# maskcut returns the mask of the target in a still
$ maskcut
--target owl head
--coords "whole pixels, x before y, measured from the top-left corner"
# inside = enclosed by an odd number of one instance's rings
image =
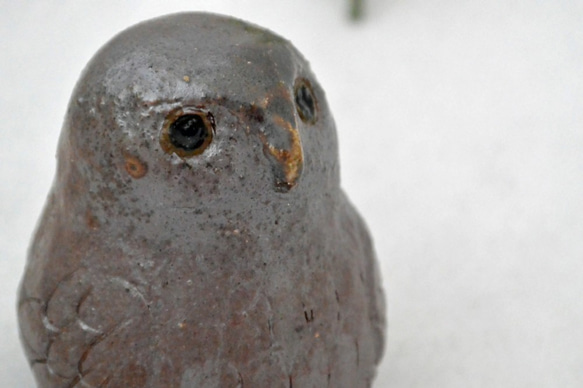
[[[71,100],[60,142],[58,180],[65,180],[71,197],[89,198],[102,204],[102,212],[114,212],[115,207],[149,209],[243,208],[268,202],[291,203],[318,198],[337,189],[339,184],[337,145],[335,127],[327,105],[324,93],[301,54],[286,40],[266,30],[233,18],[205,13],[182,13],[163,17],[141,23],[122,32],[102,48],[88,64],[77,85]]]

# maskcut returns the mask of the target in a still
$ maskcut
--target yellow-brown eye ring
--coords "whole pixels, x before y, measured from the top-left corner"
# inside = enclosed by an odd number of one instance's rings
[[[180,157],[187,158],[201,154],[208,146],[212,141],[215,129],[215,124],[214,119],[211,113],[196,108],[184,107],[171,112],[166,118],[161,135],[160,143],[163,150],[167,153],[174,153]]]

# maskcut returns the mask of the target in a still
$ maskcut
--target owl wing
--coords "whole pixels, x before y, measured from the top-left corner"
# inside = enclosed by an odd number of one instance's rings
[[[364,288],[368,318],[373,336],[374,354],[375,364],[379,362],[383,355],[385,343],[386,320],[385,316],[386,312],[386,307],[380,272],[372,240],[369,232],[363,220],[344,193],[342,193],[343,201],[340,224],[343,235],[340,240],[344,242],[345,246],[343,249],[352,253],[352,259],[358,266],[360,281]]]
[[[131,334],[135,325],[147,317],[147,308],[145,300],[138,288],[124,279],[104,276],[90,270],[82,268],[73,271],[58,281],[53,290],[45,297],[29,294],[24,283],[19,304],[19,318],[21,334],[29,360],[38,380],[46,383],[48,387],[73,387],[78,385],[92,387],[106,386],[110,380],[121,373],[136,372],[125,365],[110,362],[112,354],[116,354],[116,358],[131,362],[132,356],[130,349],[136,340]]]

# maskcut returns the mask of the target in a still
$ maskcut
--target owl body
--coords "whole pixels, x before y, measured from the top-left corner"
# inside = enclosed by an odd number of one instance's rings
[[[340,188],[335,128],[322,91],[304,60],[290,43],[267,31],[232,18],[192,12],[155,19],[126,30],[101,49],[86,68],[71,99],[59,145],[57,175],[31,247],[19,299],[19,318],[22,340],[39,387],[369,387],[383,351],[384,303],[372,246],[366,228]]]

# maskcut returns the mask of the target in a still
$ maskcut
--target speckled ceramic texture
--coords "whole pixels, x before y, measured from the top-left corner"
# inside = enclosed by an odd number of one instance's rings
[[[340,188],[336,130],[323,92],[302,55],[287,41],[263,29],[232,18],[202,13],[188,13],[167,16],[141,23],[119,34],[99,51],[84,70],[71,99],[59,143],[57,174],[31,246],[20,291],[18,311],[22,342],[39,387],[125,387],[240,388],[369,387],[384,349],[384,302],[370,237],[364,224]],[[206,113],[213,121],[212,141],[199,155],[184,156],[164,146],[163,133],[169,119],[189,110]],[[295,98],[299,81],[313,93],[315,121],[301,118]]]

